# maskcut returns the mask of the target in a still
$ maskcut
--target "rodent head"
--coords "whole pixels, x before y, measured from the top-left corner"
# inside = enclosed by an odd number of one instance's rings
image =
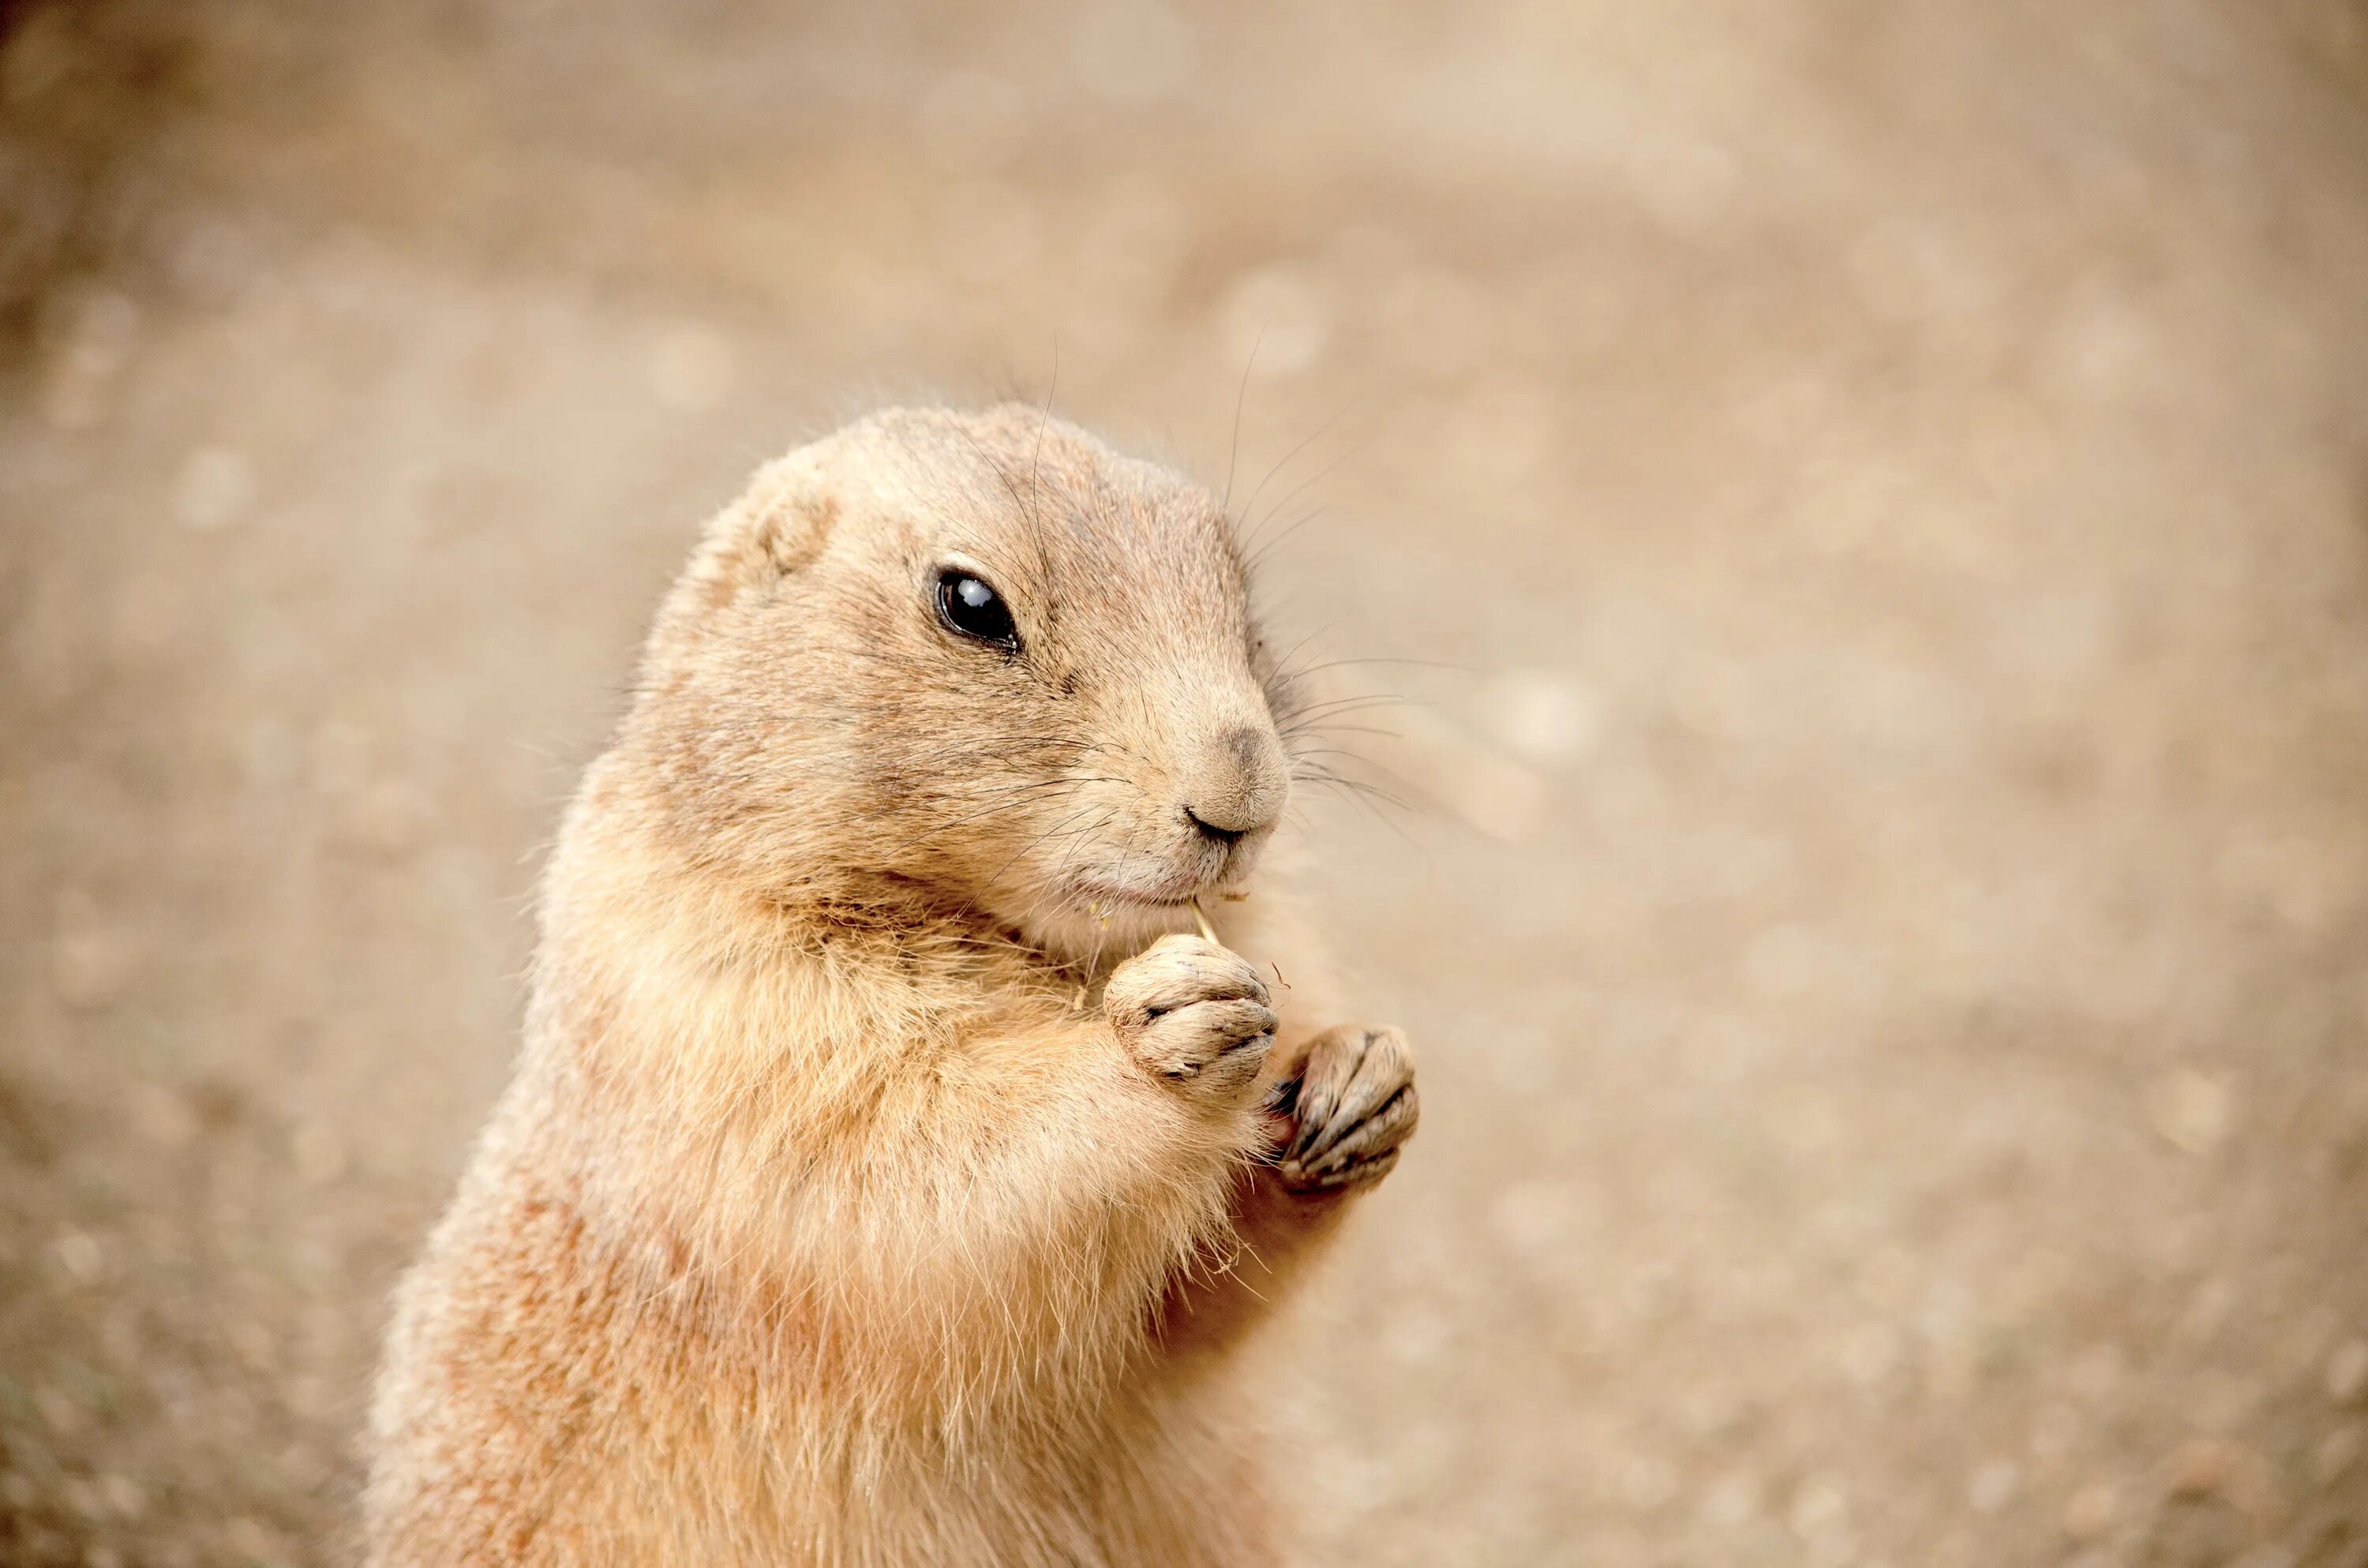
[[[897,410],[875,415],[769,465],[712,526],[655,629],[624,747],[654,771],[664,819],[700,861],[770,893],[867,903],[882,897],[982,912],[1033,945],[1064,957],[1130,950],[1154,933],[1190,926],[1190,899],[1240,890],[1284,813],[1292,775],[1278,721],[1285,686],[1251,619],[1244,565],[1230,524],[1209,494],[1032,408],[1009,405],[983,414]]]

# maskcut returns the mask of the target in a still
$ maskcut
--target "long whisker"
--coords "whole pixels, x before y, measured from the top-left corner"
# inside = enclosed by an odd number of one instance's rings
[[[1247,385],[1267,328],[1262,323],[1256,336],[1238,385],[1230,440],[1226,478],[1219,511],[1224,513],[1229,506],[1238,455],[1241,427]]]
[[[1097,809],[1096,805],[1089,805],[1064,819],[1061,823],[1031,838],[1016,851],[985,881],[991,884],[1020,858],[1051,837]],[[1114,808],[1105,810],[1105,821]]]
[[[1294,726],[1290,733],[1292,736],[1307,735],[1312,736],[1342,733],[1370,734],[1393,739],[1404,739],[1402,732],[1369,725],[1333,723],[1320,723]]]
[[[1373,665],[1405,665],[1451,670],[1474,674],[1484,673],[1479,666],[1447,661],[1397,657],[1346,657],[1331,659],[1293,673],[1304,675],[1337,667]]]
[[[1294,778],[1318,785],[1348,790],[1358,795],[1383,801],[1412,813],[1417,809],[1404,797],[1366,781],[1325,769],[1306,770],[1294,770]]]
[[[1041,497],[1041,460],[1043,439],[1049,422],[1049,416],[1057,391],[1060,366],[1057,338],[1053,345],[1053,359],[1052,374],[1043,403],[1039,412],[1039,426],[1031,457],[1031,473],[1030,519],[1042,529],[1041,509],[1033,504]]]
[[[1255,511],[1258,500],[1267,485],[1304,451],[1330,430],[1354,404],[1352,400],[1327,417],[1312,432],[1292,447],[1267,473],[1253,491],[1243,509],[1245,519]],[[1341,459],[1338,458],[1314,477],[1319,479],[1337,466]],[[1255,525],[1249,525],[1251,530],[1245,538],[1245,544],[1255,542]]]
[[[1284,543],[1302,528],[1324,516],[1329,510],[1328,506],[1319,505],[1294,519],[1258,545],[1246,563],[1246,570],[1256,572]]]
[[[982,811],[966,814],[949,822],[938,824],[908,838],[890,850],[884,859],[900,857],[941,834],[1034,804],[1038,796],[1022,795],[1017,799],[1002,799]],[[1053,790],[1075,787],[1067,780],[1051,780],[1031,788]]]
[[[1380,709],[1421,706],[1413,699],[1391,695],[1376,695],[1336,699],[1295,709],[1278,722],[1278,731],[1286,736],[1302,731],[1317,719],[1332,722]]]

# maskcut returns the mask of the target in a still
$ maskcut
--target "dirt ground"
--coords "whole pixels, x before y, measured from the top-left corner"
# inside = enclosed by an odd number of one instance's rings
[[[1537,810],[1449,771],[1409,812],[1314,804],[1343,943],[1425,1051],[1426,1125],[1310,1315],[1288,1463],[1315,1562],[1949,1567],[2368,1563],[2368,10],[2353,0],[1756,0],[1168,7],[1152,0],[944,8],[642,2],[277,6],[17,0],[0,19],[0,1561],[31,1566],[334,1562],[348,1553],[358,1417],[390,1283],[440,1203],[512,1051],[537,845],[612,715],[640,627],[699,522],[762,456],[882,398],[1028,394],[1222,483],[1241,390],[1237,495],[1291,536],[1268,564],[1281,619],[1338,653],[1407,659],[1387,679],[1544,780]]]

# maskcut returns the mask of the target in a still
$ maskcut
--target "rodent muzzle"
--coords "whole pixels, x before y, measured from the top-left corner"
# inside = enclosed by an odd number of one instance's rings
[[[1269,728],[1242,723],[1217,735],[1204,744],[1186,776],[1185,813],[1204,835],[1228,845],[1272,825],[1280,818],[1288,792],[1288,771],[1279,739]]]

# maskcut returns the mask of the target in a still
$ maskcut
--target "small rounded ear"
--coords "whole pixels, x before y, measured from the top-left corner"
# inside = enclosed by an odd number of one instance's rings
[[[819,475],[804,465],[784,460],[762,468],[733,510],[740,514],[753,557],[775,571],[786,574],[802,569],[818,556],[838,517],[839,504]]]
[[[681,636],[690,636],[701,615],[729,607],[746,591],[806,568],[820,555],[839,516],[839,504],[824,475],[799,453],[762,467],[741,494],[710,522],[701,541],[670,597],[666,620]]]

